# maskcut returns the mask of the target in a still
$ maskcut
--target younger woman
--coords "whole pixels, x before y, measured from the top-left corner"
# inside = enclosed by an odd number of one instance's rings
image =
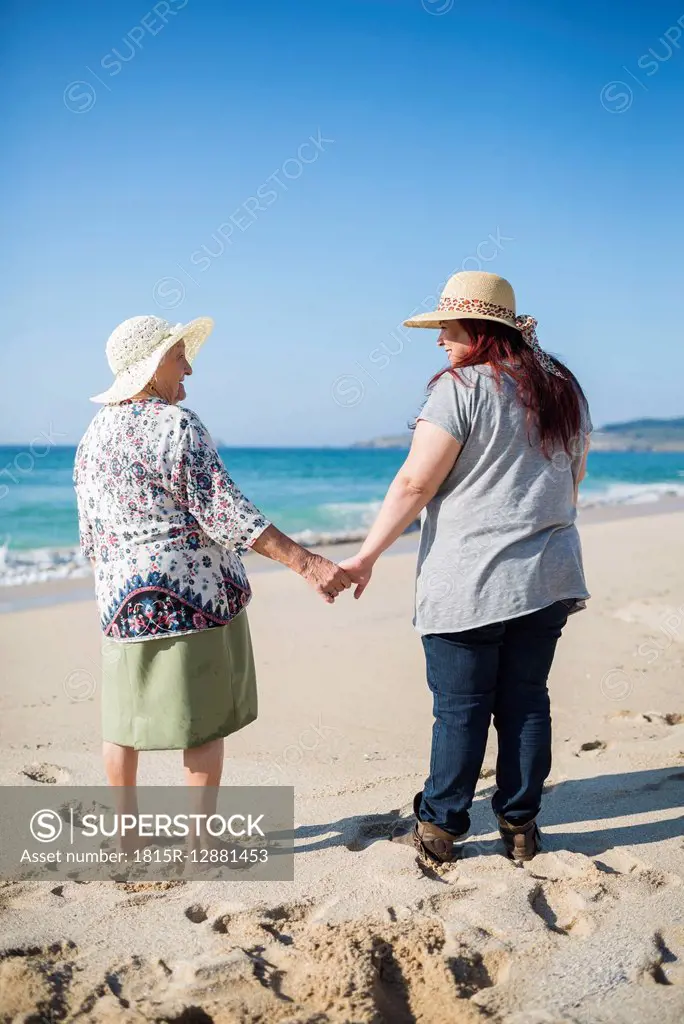
[[[565,366],[539,348],[533,317],[516,315],[514,290],[505,279],[489,273],[461,272],[449,279],[436,310],[405,321],[408,327],[441,328],[437,342],[445,351],[450,365],[430,382],[428,399],[419,416],[408,457],[390,487],[374,525],[356,557],[341,564],[357,584],[354,596],[359,597],[370,579],[375,561],[422,511],[422,529],[418,559],[414,626],[422,637],[435,717],[429,775],[414,804],[417,821],[413,839],[424,857],[439,862],[451,860],[470,826],[469,813],[483,760],[491,717],[498,734],[496,789],[492,803],[508,856],[530,860],[541,846],[537,821],[544,782],[551,767],[551,721],[547,680],[557,642],[569,614],[582,608],[589,595],[584,579],[580,541],[575,524],[578,485],[584,474],[591,422],[588,407],[578,382]]]

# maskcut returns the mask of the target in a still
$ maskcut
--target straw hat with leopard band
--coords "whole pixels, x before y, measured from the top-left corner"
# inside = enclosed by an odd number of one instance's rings
[[[491,273],[475,271],[462,271],[451,276],[444,287],[436,310],[415,315],[403,322],[405,327],[440,328],[447,320],[481,319],[498,322],[518,330],[526,343],[534,352],[537,358],[546,371],[560,377],[565,377],[540,345],[536,333],[537,320],[527,314],[516,315],[516,303],[514,290],[506,279]]]

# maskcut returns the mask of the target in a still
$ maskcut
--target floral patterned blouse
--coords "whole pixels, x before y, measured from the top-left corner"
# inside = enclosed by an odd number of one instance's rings
[[[246,551],[270,522],[245,498],[229,476],[203,423],[192,411],[154,398],[104,406],[95,416],[78,446],[73,477],[78,506],[81,550],[86,557],[94,558],[96,595],[103,633],[114,640],[133,641],[187,634],[227,624],[250,602],[251,591],[240,555]]]

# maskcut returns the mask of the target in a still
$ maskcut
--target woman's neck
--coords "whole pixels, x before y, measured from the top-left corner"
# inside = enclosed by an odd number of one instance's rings
[[[143,389],[131,398],[132,401],[150,400],[153,399],[164,401],[168,404],[172,404],[164,397],[156,391],[150,391]]]

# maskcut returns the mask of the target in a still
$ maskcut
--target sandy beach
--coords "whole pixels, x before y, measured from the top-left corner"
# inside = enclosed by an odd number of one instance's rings
[[[581,530],[591,599],[586,610],[570,618],[553,667],[554,762],[541,819],[547,850],[522,867],[505,860],[489,805],[495,750],[492,734],[462,861],[436,871],[421,867],[412,848],[387,838],[426,777],[432,716],[420,642],[411,625],[415,538],[380,563],[361,602],[343,598],[329,608],[291,573],[254,572],[250,617],[259,673],[259,719],[227,742],[224,784],[279,783],[296,786],[295,882],[0,883],[0,1020],[300,1024],[493,1021],[502,1024],[674,1024],[684,1019],[684,688],[684,511],[599,521],[582,521]],[[99,732],[99,633],[94,602],[71,600],[0,615],[2,657],[0,782],[6,785],[103,784]],[[141,754],[140,783],[182,782],[179,753]]]

